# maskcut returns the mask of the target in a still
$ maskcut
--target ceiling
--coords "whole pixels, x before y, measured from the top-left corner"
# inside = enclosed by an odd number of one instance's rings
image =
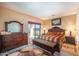
[[[78,12],[79,8],[79,3],[77,2],[3,2],[5,3],[0,3],[0,5],[4,6],[11,9],[16,10],[16,11],[28,14],[42,19],[48,19],[58,17],[64,16],[68,15],[75,14]]]

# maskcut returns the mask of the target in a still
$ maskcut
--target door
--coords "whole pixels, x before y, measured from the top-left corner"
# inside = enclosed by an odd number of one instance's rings
[[[28,28],[29,32],[28,30],[28,35],[29,41],[28,39],[29,42],[27,43],[31,43],[33,39],[36,39],[40,37],[41,31],[41,24],[40,23],[28,22]]]

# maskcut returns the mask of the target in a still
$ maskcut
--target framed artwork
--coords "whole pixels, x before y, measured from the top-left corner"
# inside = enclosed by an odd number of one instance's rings
[[[56,25],[61,25],[61,18],[55,18],[57,19],[52,19],[51,22],[53,26]]]

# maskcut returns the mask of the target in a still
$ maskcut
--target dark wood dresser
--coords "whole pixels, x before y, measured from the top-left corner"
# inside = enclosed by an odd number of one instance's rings
[[[11,33],[13,34],[5,35],[0,35],[0,52],[4,52],[18,47],[24,45],[28,44],[28,40],[27,33]]]

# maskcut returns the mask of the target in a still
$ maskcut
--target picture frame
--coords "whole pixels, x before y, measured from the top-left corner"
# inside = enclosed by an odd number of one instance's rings
[[[57,25],[61,25],[61,18],[55,18],[57,19],[53,19],[52,18],[51,23],[53,26]]]

